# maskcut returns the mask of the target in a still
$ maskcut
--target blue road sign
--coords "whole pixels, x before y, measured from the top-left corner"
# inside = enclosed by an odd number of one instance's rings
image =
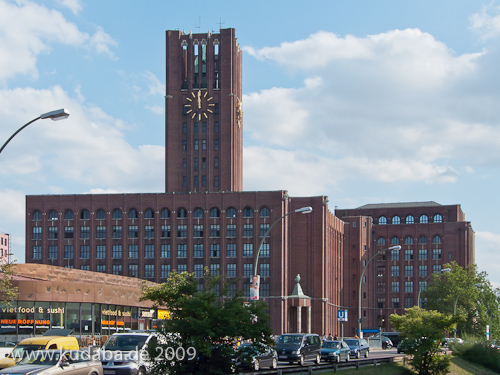
[[[348,311],[346,310],[339,310],[338,309],[337,314],[338,321],[348,321]]]

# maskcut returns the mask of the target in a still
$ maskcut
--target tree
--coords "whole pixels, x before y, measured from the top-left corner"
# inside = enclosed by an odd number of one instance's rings
[[[233,367],[234,347],[238,339],[250,340],[254,343],[273,345],[268,314],[263,312],[269,308],[264,302],[244,303],[241,292],[236,292],[229,296],[229,284],[222,281],[222,277],[212,277],[205,270],[204,289],[198,290],[199,282],[192,273],[172,273],[165,283],[158,286],[144,287],[141,299],[153,301],[155,307],[167,307],[170,312],[170,319],[164,320],[158,330],[166,338],[167,342],[149,350],[150,356],[155,357],[159,354],[151,370],[155,373],[184,374],[229,374]],[[222,283],[222,293],[217,293]]]
[[[12,277],[14,273],[13,267],[14,263],[8,262],[4,264],[0,264],[0,304],[8,304],[12,301],[15,300],[18,294],[18,288],[12,285]]]
[[[470,265],[464,269],[454,262],[447,264],[443,265],[443,269],[449,268],[450,272],[435,273],[426,291],[422,292],[422,298],[428,299],[423,307],[447,314],[454,314],[456,306],[456,314],[463,317],[457,327],[457,335],[469,334],[477,336],[484,336],[488,324],[493,338],[500,338],[500,315],[499,311],[500,301],[500,290],[492,288],[485,272],[478,272],[476,265]]]
[[[440,347],[447,333],[451,332],[459,319],[461,317],[443,314],[437,311],[431,311],[422,309],[415,305],[414,307],[407,309],[405,315],[391,314],[390,319],[391,323],[396,330],[400,332],[411,345],[408,345],[406,353],[412,356],[410,360],[410,364],[420,375],[435,374],[446,374],[450,365],[450,357],[441,353]]]

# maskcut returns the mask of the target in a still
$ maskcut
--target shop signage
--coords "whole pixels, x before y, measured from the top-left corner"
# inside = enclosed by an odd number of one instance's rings
[[[145,311],[144,310],[140,312],[140,317],[143,318],[153,318],[154,310],[151,310]]]
[[[0,324],[11,324],[16,325],[14,324],[31,325],[35,324],[38,325],[50,325],[50,320],[42,320],[22,319],[17,320],[15,319],[0,319]]]
[[[102,310],[102,315],[115,316],[131,317],[131,311],[112,310]]]
[[[158,310],[158,319],[170,319],[170,311],[168,310]]]
[[[100,325],[107,326],[109,325],[114,326],[116,322],[117,327],[118,326],[124,326],[126,322],[122,321],[106,320],[102,320]]]
[[[64,314],[65,310],[65,308],[57,307],[59,308],[54,308],[32,307],[28,308],[22,307],[3,307],[5,308],[1,308],[1,312],[4,313],[21,313],[32,314],[36,312],[41,314],[46,313],[58,314],[60,313]]]

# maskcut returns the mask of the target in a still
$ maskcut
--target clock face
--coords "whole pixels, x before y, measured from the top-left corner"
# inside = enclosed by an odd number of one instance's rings
[[[192,119],[196,119],[200,121],[204,118],[208,118],[209,114],[213,113],[213,108],[215,105],[214,103],[210,103],[213,98],[208,96],[208,92],[205,91],[203,94],[201,90],[197,90],[197,92],[191,92],[191,95],[186,98],[188,102],[185,106],[188,108],[186,113],[191,116]]]

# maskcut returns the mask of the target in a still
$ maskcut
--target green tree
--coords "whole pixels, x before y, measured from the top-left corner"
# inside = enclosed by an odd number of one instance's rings
[[[453,314],[456,308],[456,314],[463,317],[457,327],[457,333],[460,337],[466,334],[485,337],[486,325],[490,325],[490,331],[493,338],[500,338],[500,315],[499,311],[500,301],[500,289],[494,289],[488,280],[486,272],[478,272],[476,265],[470,265],[464,269],[454,262],[453,262],[443,265],[443,269],[450,269],[450,272],[435,273],[426,291],[422,292],[422,298],[428,299],[423,307],[447,314]]]
[[[0,264],[0,304],[8,304],[12,301],[16,299],[18,294],[18,288],[12,285],[12,277],[14,273],[14,268],[13,270],[14,263],[8,262],[4,264]]]
[[[224,282],[221,277],[211,277],[206,270],[204,289],[198,290],[199,282],[192,273],[172,273],[165,283],[158,286],[144,287],[142,299],[153,301],[155,307],[167,307],[171,314],[170,319],[164,320],[158,329],[161,334],[167,338],[167,342],[149,350],[150,356],[157,357],[151,370],[153,373],[186,374],[229,374],[233,367],[234,347],[238,339],[272,345],[269,315],[264,312],[269,308],[264,302],[244,303],[241,292],[229,293],[229,284]],[[217,292],[222,284],[221,293]],[[187,354],[181,359],[183,353]]]
[[[391,323],[396,330],[400,332],[410,344],[406,353],[412,356],[410,360],[411,366],[417,371],[419,375],[438,374],[445,374],[449,372],[450,360],[449,356],[442,354],[440,347],[442,342],[446,336],[453,328],[460,317],[443,314],[437,311],[424,310],[416,306],[405,310],[407,311],[404,315],[392,314],[390,318]]]

